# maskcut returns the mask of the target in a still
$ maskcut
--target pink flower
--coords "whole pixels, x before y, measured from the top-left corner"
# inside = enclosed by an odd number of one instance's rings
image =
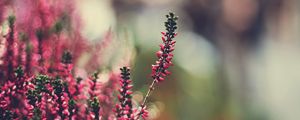
[[[156,84],[157,83],[165,80],[165,77],[170,74],[172,73],[167,70],[172,64],[173,66],[172,59],[174,55],[172,53],[174,50],[175,45],[176,41],[172,39],[178,34],[174,31],[177,29],[177,23],[178,17],[173,14],[175,13],[169,13],[169,15],[166,15],[167,19],[166,23],[165,21],[166,32],[162,32],[161,31],[163,44],[160,44],[160,49],[157,53],[156,51],[156,57],[157,55],[158,59],[152,67],[152,71],[151,75],[153,79],[152,83],[149,88],[147,93],[141,105],[142,110],[141,108],[140,112],[138,112],[136,120],[137,119],[139,119],[141,115],[144,119],[148,116],[148,112],[145,109],[145,105],[150,95],[153,91]]]
[[[116,110],[115,110],[117,118],[117,119],[124,120],[133,120],[134,118],[132,107],[132,95],[131,97],[132,91],[130,90],[132,87],[130,77],[130,69],[126,68],[128,67],[122,67],[124,68],[120,68],[121,72],[121,76],[120,83],[121,89],[120,87],[119,92],[120,94],[118,96],[119,102],[120,103],[116,105]]]

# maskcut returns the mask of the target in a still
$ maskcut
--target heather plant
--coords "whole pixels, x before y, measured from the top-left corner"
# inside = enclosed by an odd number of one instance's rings
[[[56,119],[67,120],[81,119],[96,120],[104,119],[115,120],[134,120],[145,119],[149,116],[146,105],[149,97],[158,83],[163,81],[168,74],[172,73],[167,70],[172,64],[173,52],[175,45],[174,37],[178,34],[174,31],[177,29],[177,17],[172,13],[166,15],[167,21],[165,22],[166,32],[162,32],[162,43],[159,50],[156,54],[158,59],[152,67],[152,72],[151,76],[153,80],[143,100],[140,104],[134,104],[132,86],[133,88],[129,67],[121,67],[120,72],[110,71],[108,75],[109,82],[105,84],[99,81],[101,70],[96,68],[93,74],[86,78],[76,75],[76,64],[80,56],[86,52],[91,52],[95,57],[88,61],[93,61],[96,66],[102,65],[94,60],[99,58],[95,54],[103,49],[110,43],[110,31],[103,41],[96,45],[98,49],[91,49],[91,45],[80,34],[80,26],[78,18],[74,11],[73,7],[63,9],[61,5],[66,4],[72,6],[72,0],[68,2],[48,2],[41,0],[36,2],[32,1],[24,2],[12,2],[6,1],[0,2],[0,10],[4,9],[5,5],[16,11],[7,16],[0,12],[0,24],[4,25],[8,24],[7,33],[0,39],[4,46],[4,51],[1,56],[0,73],[0,81],[1,85],[0,94],[0,120],[7,120],[19,119],[26,120]],[[20,4],[26,4],[27,10],[32,12],[25,12],[16,7]],[[91,68],[95,68],[93,65],[86,67],[86,73],[91,73]]]

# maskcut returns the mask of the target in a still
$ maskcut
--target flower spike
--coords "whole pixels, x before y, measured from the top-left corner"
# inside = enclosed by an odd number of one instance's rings
[[[153,91],[155,87],[156,83],[158,83],[165,80],[165,77],[170,74],[172,73],[167,70],[170,66],[174,65],[172,63],[173,54],[172,53],[174,50],[175,45],[176,41],[174,40],[173,40],[177,34],[175,31],[176,31],[177,27],[177,22],[178,18],[174,13],[170,12],[167,16],[166,14],[167,21],[165,22],[166,32],[161,32],[163,36],[162,35],[162,39],[163,43],[158,46],[160,46],[160,50],[156,53],[156,56],[158,57],[158,61],[157,59],[156,64],[152,65],[152,71],[151,76],[153,79],[152,83],[149,88],[147,93],[141,105],[141,109],[142,108],[138,114],[136,119],[139,119],[141,115],[144,119],[148,116],[148,113],[146,111],[145,113],[146,109],[145,105],[150,95]]]
[[[132,87],[133,86],[129,84],[131,83],[130,76],[130,69],[126,68],[128,67],[122,67],[124,68],[120,68],[121,72],[121,76],[120,83],[121,88],[119,89],[120,95],[118,97],[120,103],[116,105],[116,110],[115,110],[117,115],[116,115],[118,120],[134,120],[133,112],[132,107],[132,95],[131,97],[132,91],[130,90]]]

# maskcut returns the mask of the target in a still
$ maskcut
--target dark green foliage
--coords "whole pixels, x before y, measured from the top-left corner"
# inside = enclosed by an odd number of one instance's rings
[[[62,61],[61,62],[65,64],[71,64],[72,62],[72,56],[70,52],[68,51],[64,51],[63,55],[62,56]]]
[[[99,118],[100,104],[99,99],[96,97],[92,98],[94,99],[88,101],[88,103],[90,110],[91,111],[95,114],[95,118],[93,119],[98,120],[99,120]]]
[[[61,96],[63,92],[63,86],[62,82],[60,78],[56,78],[52,83],[52,86],[54,90],[54,92],[57,96]]]
[[[167,31],[166,35],[167,33],[171,39],[175,37],[174,34],[175,36],[175,31],[177,28],[177,23],[178,17],[173,14],[175,13],[170,12],[169,15],[166,15],[167,19],[167,22],[165,22],[165,26]]]
[[[15,70],[15,76],[18,78],[20,78],[24,76],[24,71],[22,67],[20,66],[16,68],[18,69]]]
[[[36,86],[35,88],[38,93],[44,92],[48,93],[49,92],[46,87],[45,85],[49,83],[50,83],[50,78],[48,76],[44,75],[39,75],[35,77],[34,81],[33,81]]]
[[[38,108],[34,108],[33,112],[33,116],[32,120],[41,120],[42,111]]]
[[[41,94],[37,94],[39,93],[35,90],[28,90],[28,92],[26,94],[27,97],[25,98],[27,98],[29,102],[27,102],[31,105],[36,106],[37,101],[38,102],[41,102],[41,98],[42,98]]]
[[[13,15],[12,15],[8,17],[8,21],[9,25],[13,25],[15,23],[16,17]]]
[[[35,35],[36,33],[36,37],[37,37],[39,41],[42,41],[45,35],[44,31],[41,29],[37,29]]]
[[[13,120],[13,113],[9,110],[3,110],[1,107],[0,110],[0,120]]]

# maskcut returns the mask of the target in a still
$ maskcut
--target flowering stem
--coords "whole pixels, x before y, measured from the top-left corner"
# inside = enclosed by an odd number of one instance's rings
[[[42,29],[41,28],[36,31],[36,36],[38,40],[38,54],[40,55],[40,59],[38,61],[40,66],[43,66],[44,59],[43,56],[43,40],[44,34]]]
[[[29,41],[28,39],[26,42],[26,49],[25,47],[26,55],[25,70],[26,74],[29,75],[31,74],[31,69],[32,63],[31,65],[32,59],[32,46],[30,42]]]
[[[171,61],[173,57],[172,50],[173,52],[176,41],[172,39],[178,34],[174,32],[177,28],[177,23],[178,17],[173,13],[169,13],[169,15],[166,15],[167,19],[167,22],[165,22],[165,26],[167,31],[166,33],[162,32],[163,36],[162,38],[163,44],[160,45],[160,49],[156,54],[158,58],[155,65],[152,65],[152,76],[153,80],[143,101],[141,105],[141,109],[137,116],[137,120],[142,116],[144,118],[148,115],[142,115],[145,114],[145,105],[149,97],[154,90],[157,83],[163,81],[166,76],[170,74],[170,73],[167,69],[172,65],[172,61]]]
[[[8,20],[9,22],[9,28],[10,30],[9,35],[7,39],[7,47],[6,60],[4,61],[8,62],[7,65],[7,74],[8,80],[13,81],[13,78],[14,74],[13,76],[14,70],[13,71],[14,63],[13,65],[14,55],[14,48],[13,50],[14,42],[15,42],[14,39],[15,29],[14,25],[15,21],[15,16],[9,16]]]
[[[120,95],[118,96],[120,104],[118,104],[116,105],[117,119],[120,120],[120,119],[123,120],[123,119],[134,120],[134,117],[132,113],[133,112],[132,109],[132,90],[131,92],[132,85],[129,83],[133,82],[130,80],[130,69],[126,68],[128,67],[122,67],[124,68],[120,68],[121,72],[121,76],[120,83],[121,88],[119,89]]]
[[[90,111],[94,113],[94,118],[92,119],[97,120],[101,119],[100,118],[100,113],[99,115],[100,109],[100,102],[96,94],[96,87],[99,71],[97,71],[93,74],[92,78],[90,78],[91,81],[89,93],[90,97],[88,101],[88,109],[86,109],[86,112]]]
[[[62,83],[60,78],[56,78],[53,82],[52,85],[54,90],[54,94],[57,96],[57,100],[56,101],[58,104],[58,113],[62,120],[64,120],[65,116],[63,113],[64,108],[62,104],[63,104],[63,102],[61,98],[63,95],[63,83]]]

